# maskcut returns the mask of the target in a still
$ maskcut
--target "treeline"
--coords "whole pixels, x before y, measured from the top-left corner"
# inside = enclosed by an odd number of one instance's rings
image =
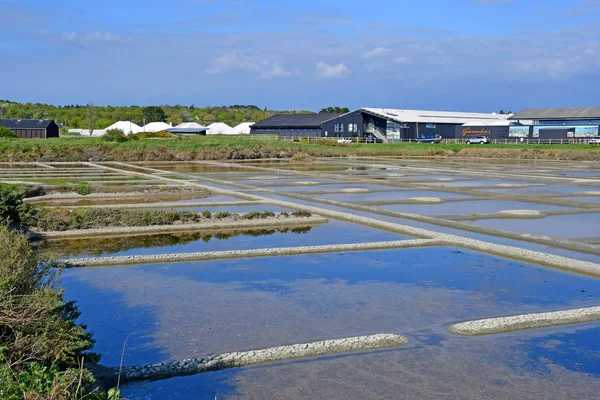
[[[40,103],[18,103],[0,99],[0,118],[45,119],[52,119],[65,127],[85,129],[89,128],[90,114],[92,115],[94,129],[103,129],[118,121],[124,120],[131,121],[139,125],[150,122],[163,121],[174,125],[184,122],[197,122],[204,125],[208,125],[215,122],[223,122],[229,125],[234,126],[243,122],[257,122],[267,118],[277,113],[313,113],[309,111],[292,110],[282,111],[275,111],[253,105],[238,105],[214,107],[201,107],[178,105],[167,105],[146,107],[134,106],[102,106],[94,105],[90,113],[90,104],[57,106]]]

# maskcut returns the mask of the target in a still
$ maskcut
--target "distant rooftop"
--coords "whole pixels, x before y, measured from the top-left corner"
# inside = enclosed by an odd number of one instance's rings
[[[9,128],[22,129],[45,129],[55,121],[51,120],[23,119],[22,119],[0,119],[0,126]]]
[[[418,110],[408,110],[384,108],[361,108],[362,111],[391,120],[398,122],[415,123],[443,123],[464,124],[473,121],[486,121],[490,122],[509,119],[510,114],[482,113],[458,112]]]
[[[528,108],[510,117],[510,119],[517,120],[521,119],[526,120],[563,119],[600,119],[600,107],[571,107],[567,108]]]
[[[310,128],[321,128],[322,124],[343,114],[322,114],[277,114],[262,121],[256,123],[252,125],[252,129],[277,128],[291,128],[295,127]]]

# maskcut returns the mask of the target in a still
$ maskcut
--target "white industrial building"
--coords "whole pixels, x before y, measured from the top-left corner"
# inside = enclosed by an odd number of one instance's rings
[[[165,131],[171,128],[172,128],[172,126],[166,123],[162,122],[151,122],[142,127],[142,132],[154,133],[157,132]]]
[[[240,134],[250,134],[252,124],[253,126],[254,124],[254,122],[244,122],[234,127],[235,130]]]
[[[207,135],[238,135],[239,133],[237,130],[224,123],[220,122],[216,123],[214,123],[209,125],[207,128]]]
[[[112,130],[115,129],[122,131],[125,135],[134,134],[141,132],[142,132],[142,127],[130,121],[119,121],[115,123],[104,129],[106,131]]]
[[[187,123],[182,123],[174,127],[167,129],[168,132],[179,134],[195,134],[206,135],[207,127],[197,123],[193,122],[185,122]]]

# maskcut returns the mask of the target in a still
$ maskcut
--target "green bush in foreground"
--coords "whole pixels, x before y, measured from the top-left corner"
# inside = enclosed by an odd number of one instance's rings
[[[89,183],[85,182],[79,182],[74,186],[74,191],[79,194],[85,196],[90,194],[94,191],[92,187]]]
[[[0,138],[13,138],[11,139],[18,138],[18,137],[13,131],[6,127],[2,127],[4,126],[0,127]]]
[[[112,142],[116,142],[120,143],[125,142],[129,139],[128,138],[124,133],[124,132],[118,129],[111,129],[107,131],[106,131],[105,135],[104,135],[100,138],[104,141]]]
[[[0,230],[0,399],[47,400],[108,399],[109,395],[88,390],[94,380],[92,374],[82,366],[85,358],[85,362],[97,362],[98,356],[89,352],[94,342],[84,326],[76,323],[79,313],[75,304],[64,300],[63,291],[59,284],[60,270],[49,260],[38,256],[31,248],[26,236],[1,225]]]
[[[36,207],[30,204],[23,202],[23,198],[28,197],[28,190],[20,186],[12,185],[0,184],[0,223],[22,224],[26,221],[30,221],[36,213]]]

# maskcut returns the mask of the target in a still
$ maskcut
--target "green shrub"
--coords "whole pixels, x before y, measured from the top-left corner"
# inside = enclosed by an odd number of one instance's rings
[[[128,140],[128,138],[124,133],[124,132],[118,129],[111,129],[106,131],[105,135],[101,136],[102,140],[112,142],[116,142],[120,143],[124,142]]]
[[[263,218],[262,215],[262,213],[255,211],[251,212],[250,212],[243,215],[243,218],[246,219],[250,220],[255,219]]]
[[[79,194],[85,196],[90,194],[94,191],[92,187],[89,183],[85,182],[79,182],[74,186],[74,191]]]
[[[202,212],[202,216],[205,218],[211,218],[212,216],[212,215],[211,211],[207,210],[205,210]]]
[[[264,218],[275,217],[276,214],[274,212],[267,210],[266,210],[262,213],[263,217]]]
[[[18,137],[13,131],[6,127],[0,126],[0,138],[18,138]]]
[[[108,399],[108,394],[90,393],[88,389],[93,382],[93,376],[85,369],[80,369],[84,358],[89,363],[97,362],[98,356],[89,352],[94,342],[84,326],[77,323],[79,312],[74,302],[65,302],[59,282],[61,270],[50,260],[39,256],[31,247],[26,236],[0,225],[0,394],[2,399],[39,399],[72,400],[85,398],[96,399]]]
[[[228,212],[219,212],[214,214],[214,217],[218,219],[222,219],[230,217],[232,215]]]
[[[309,212],[301,210],[299,210],[291,213],[292,216],[297,217],[310,217],[313,215]]]
[[[97,208],[75,209],[71,210],[64,208],[59,208],[55,209],[41,209],[32,222],[28,226],[34,226],[42,230],[49,231],[60,231],[82,229],[92,229],[108,227],[146,226],[169,225],[176,223],[193,223],[199,221],[201,217],[199,213],[184,211],[162,210],[136,210],[112,208]]]
[[[159,131],[161,132],[141,132],[134,135],[130,135],[130,138],[135,139],[140,139],[161,138],[172,138],[173,134],[169,132],[163,131]]]
[[[35,197],[42,196],[46,195],[46,190],[43,186],[37,185],[33,185],[35,186],[28,186],[24,187],[23,193],[23,197],[26,198],[30,198]]]
[[[26,226],[33,221],[37,219],[38,211],[38,207],[28,203],[24,203],[23,200],[27,193],[27,189],[21,186],[0,184],[0,224],[16,224]]]
[[[24,194],[22,190],[19,186],[13,185],[0,184],[0,222],[7,221],[18,223],[19,221],[19,216],[18,209],[22,202]]]

